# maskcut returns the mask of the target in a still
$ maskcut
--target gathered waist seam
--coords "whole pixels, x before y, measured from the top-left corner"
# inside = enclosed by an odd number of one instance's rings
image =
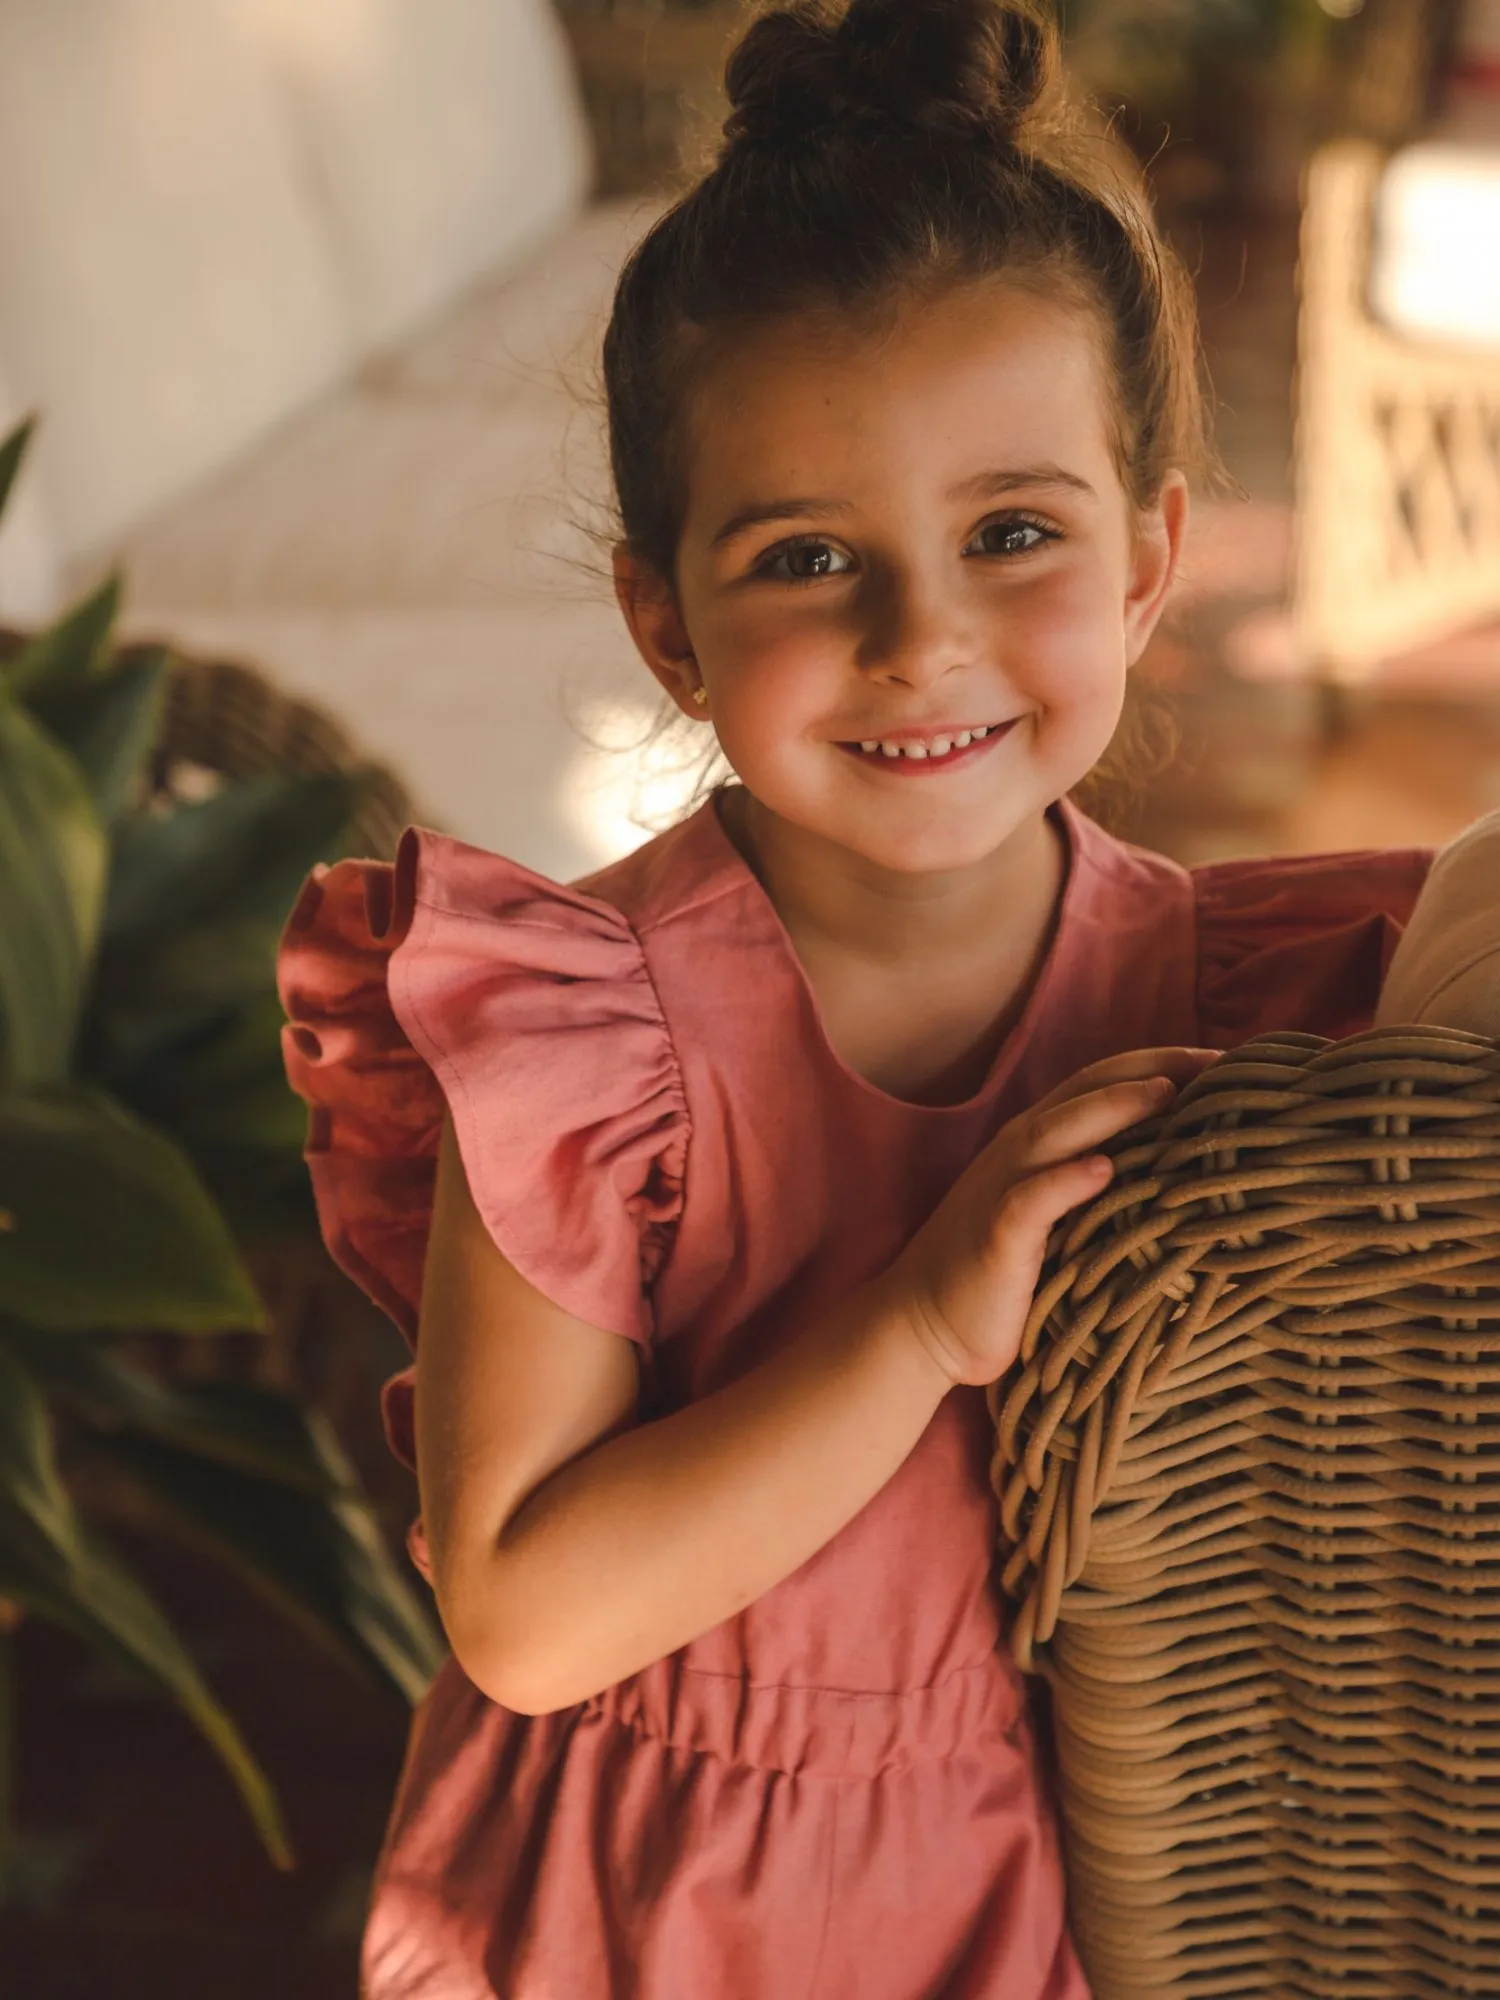
[[[670,1747],[713,1755],[725,1762],[808,1777],[859,1778],[980,1751],[1012,1736],[1026,1709],[1020,1677],[998,1656],[961,1668],[939,1682],[904,1689],[864,1690],[770,1682],[694,1667],[674,1655],[592,1698],[579,1719],[615,1722]]]

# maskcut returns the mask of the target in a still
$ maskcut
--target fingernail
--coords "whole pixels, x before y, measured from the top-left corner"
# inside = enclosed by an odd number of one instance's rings
[[[1175,1094],[1176,1084],[1168,1077],[1156,1077],[1150,1079],[1148,1087],[1152,1096],[1158,1100],[1163,1100]]]

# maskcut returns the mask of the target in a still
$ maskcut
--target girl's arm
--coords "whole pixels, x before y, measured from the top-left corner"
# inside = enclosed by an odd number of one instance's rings
[[[480,1689],[509,1709],[538,1714],[574,1704],[650,1664],[741,1610],[819,1550],[891,1478],[954,1383],[994,1380],[1013,1361],[1051,1223],[1104,1186],[1109,1171],[1078,1156],[1153,1111],[1208,1058],[1208,1052],[1155,1050],[1094,1065],[1002,1132],[961,1178],[891,1269],[737,1381],[651,1424],[635,1425],[637,1365],[630,1343],[564,1313],[528,1283],[495,1247],[473,1205],[449,1126],[443,1134],[423,1293],[416,1379],[416,1432],[421,1499],[439,1610],[457,1660]]]

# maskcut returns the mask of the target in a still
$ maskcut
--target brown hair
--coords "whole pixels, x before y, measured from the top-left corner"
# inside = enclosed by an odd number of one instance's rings
[[[671,584],[686,506],[685,419],[693,385],[707,358],[750,326],[798,313],[877,327],[905,300],[1002,273],[1018,283],[1060,291],[1099,315],[1111,365],[1116,459],[1125,488],[1139,506],[1153,501],[1168,470],[1209,467],[1192,289],[1180,262],[1159,235],[1144,193],[1109,138],[1061,92],[1058,32],[1043,0],[797,0],[755,17],[728,57],[725,79],[730,108],[715,163],[653,226],[624,263],[602,349],[610,451],[622,536],[636,556]]]

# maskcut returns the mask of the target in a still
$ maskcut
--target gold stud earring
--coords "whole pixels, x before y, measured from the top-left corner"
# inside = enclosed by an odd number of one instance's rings
[[[692,700],[701,707],[707,707],[709,698],[707,689],[701,685],[692,691]]]

